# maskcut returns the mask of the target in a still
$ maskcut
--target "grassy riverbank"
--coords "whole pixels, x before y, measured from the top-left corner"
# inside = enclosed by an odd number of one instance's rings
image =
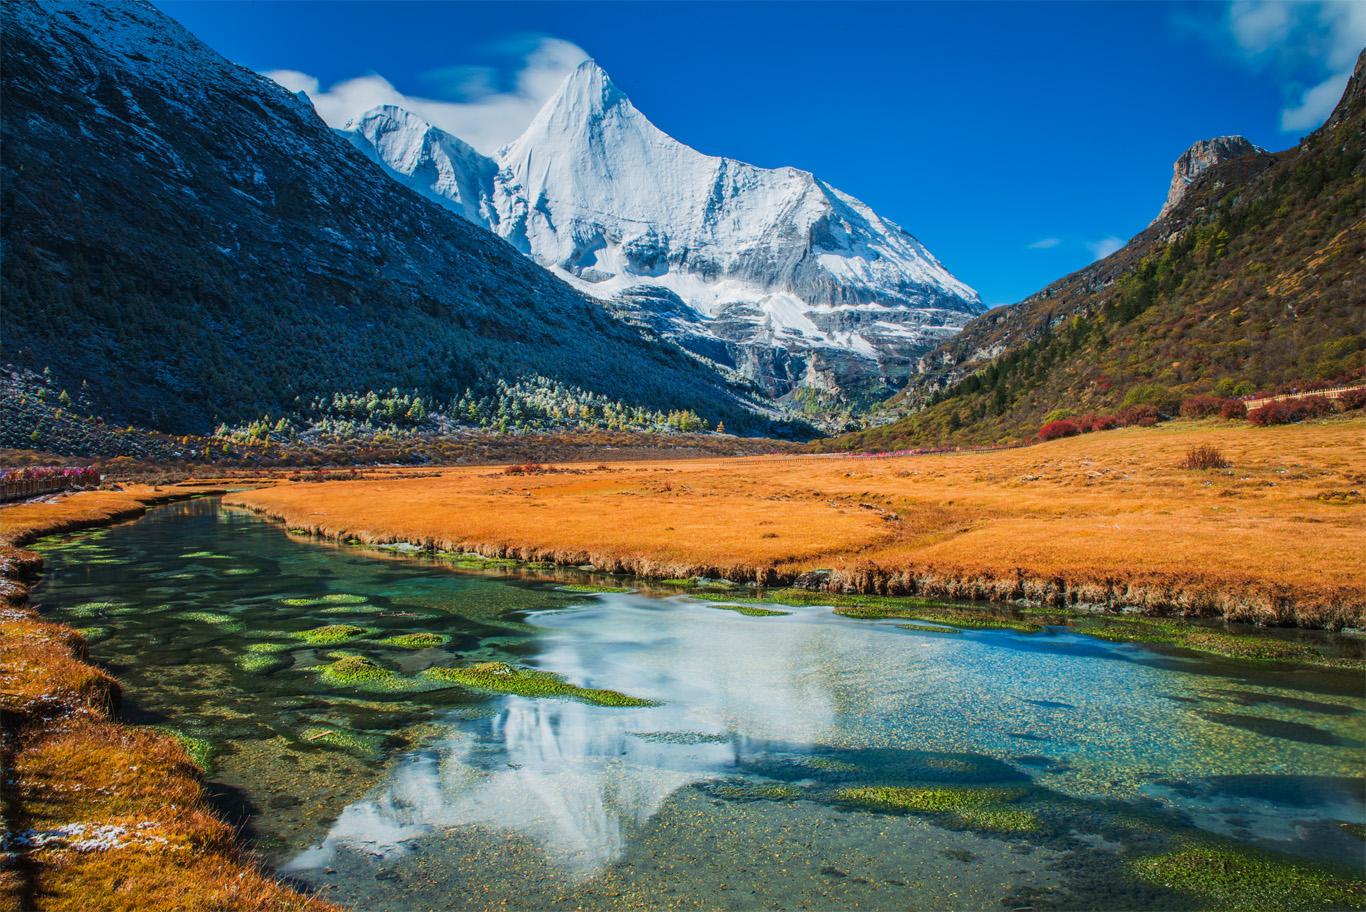
[[[88,492],[0,510],[0,719],[0,765],[6,772],[0,786],[10,862],[0,873],[0,907],[70,910],[123,910],[302,910],[323,912],[334,907],[298,893],[266,876],[237,843],[235,831],[212,812],[204,800],[202,773],[179,738],[157,731],[118,724],[119,683],[87,661],[83,638],[71,628],[42,621],[28,603],[27,587],[41,567],[41,559],[19,547],[41,536],[136,518],[149,506],[212,492],[202,487],[155,488],[131,485],[127,490]]]
[[[1191,421],[1097,433],[1006,451],[897,457],[795,456],[645,462],[617,465],[447,469],[432,477],[277,486],[234,494],[227,499],[316,534],[375,543],[405,541],[436,549],[593,567],[660,579],[708,577],[854,593],[1023,602],[1052,607],[1092,607],[1314,627],[1361,626],[1366,609],[1366,571],[1358,558],[1366,549],[1365,418],[1335,419],[1263,429],[1217,421]],[[1202,444],[1218,448],[1229,466],[1205,471],[1181,467],[1187,451]]]

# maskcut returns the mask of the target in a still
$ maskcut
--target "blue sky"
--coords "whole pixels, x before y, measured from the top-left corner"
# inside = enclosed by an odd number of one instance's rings
[[[465,3],[193,2],[157,0],[157,5],[231,60],[307,90],[330,122],[384,100],[401,99],[433,121],[485,149],[514,137],[563,74],[585,54],[594,57],[656,126],[697,149],[762,165],[799,167],[860,198],[916,235],[988,304],[1013,303],[1143,230],[1163,202],[1174,159],[1195,139],[1236,132],[1273,151],[1285,148],[1323,121],[1366,38],[1366,3],[1245,0],[1229,3],[867,3]]]

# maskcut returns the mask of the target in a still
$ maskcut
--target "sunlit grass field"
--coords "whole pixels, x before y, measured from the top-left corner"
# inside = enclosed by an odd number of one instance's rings
[[[1360,624],[1366,597],[1366,418],[1336,419],[1266,429],[1215,419],[1102,432],[1011,450],[903,457],[783,456],[563,466],[451,468],[434,477],[287,484],[231,495],[227,502],[251,506],[298,528],[371,542],[403,540],[438,548],[579,564],[661,578],[715,576],[780,583],[808,571],[831,570],[827,585],[850,590],[954,597],[1023,598],[1055,604],[1128,604],[1155,612],[1223,616],[1235,620],[1329,626]],[[1181,467],[1191,448],[1215,446],[1229,467],[1203,470]]]

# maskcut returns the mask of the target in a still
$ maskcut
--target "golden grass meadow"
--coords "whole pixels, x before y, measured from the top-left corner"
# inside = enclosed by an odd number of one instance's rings
[[[1263,429],[1216,420],[1117,430],[1014,449],[902,457],[781,456],[569,466],[454,468],[426,477],[278,485],[231,494],[226,502],[249,507],[301,529],[368,542],[406,541],[440,549],[577,564],[659,578],[705,576],[783,585],[813,571],[831,571],[820,585],[839,591],[954,598],[1025,599],[1045,604],[1132,604],[1152,613],[1215,616],[1237,621],[1314,626],[1357,625],[1366,604],[1366,523],[1366,420],[1355,418]],[[1189,449],[1216,445],[1231,464],[1223,470],[1181,469]]]

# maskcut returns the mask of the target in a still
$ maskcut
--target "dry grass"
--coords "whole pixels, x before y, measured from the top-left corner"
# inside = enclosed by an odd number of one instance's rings
[[[0,552],[0,582],[12,587],[1,592],[9,606],[0,611],[0,760],[5,828],[14,834],[45,834],[42,842],[16,852],[0,876],[0,906],[69,912],[141,910],[302,910],[324,912],[334,907],[296,892],[266,876],[237,846],[234,831],[210,811],[204,800],[200,773],[176,738],[156,731],[126,727],[111,720],[120,693],[115,679],[85,661],[85,644],[74,629],[40,620],[24,602],[24,584],[40,566],[36,556],[11,547],[46,534],[136,517],[149,505],[201,493],[193,487],[161,490],[141,486],[122,491],[90,492],[0,509]],[[80,846],[81,839],[108,837],[106,847]]]
[[[823,585],[848,591],[1135,606],[1151,612],[1217,616],[1267,623],[1359,626],[1366,606],[1366,526],[1359,499],[1323,496],[1366,486],[1366,419],[1342,418],[1269,429],[1209,419],[1096,433],[1008,451],[887,458],[784,456],[617,464],[576,473],[509,476],[497,468],[446,469],[439,477],[282,486],[233,494],[227,499],[322,534],[376,542],[404,540],[439,548],[601,567],[663,578],[702,575],[777,582],[820,568],[833,571]],[[1236,468],[1231,472],[1194,474],[1177,468],[1183,456],[1196,444],[1216,446]]]

